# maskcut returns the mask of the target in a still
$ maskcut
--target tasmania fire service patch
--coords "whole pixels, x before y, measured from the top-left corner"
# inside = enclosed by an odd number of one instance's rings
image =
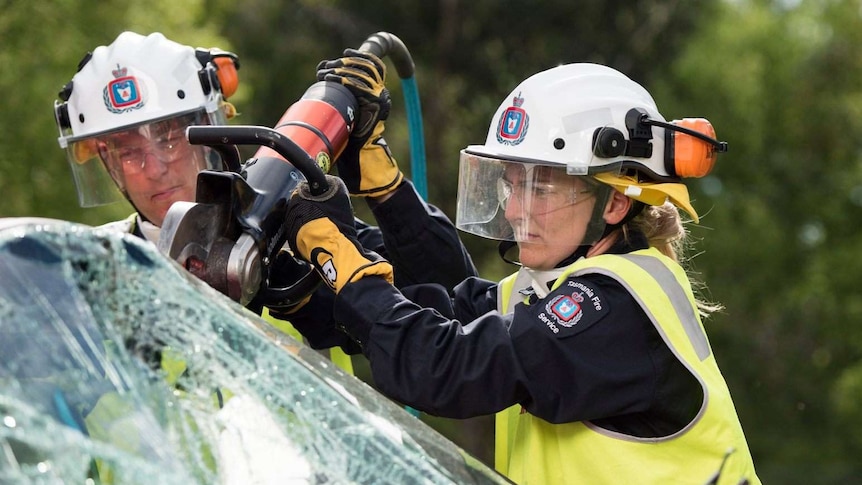
[[[128,71],[127,68],[118,66],[116,70],[112,70],[112,74],[115,78],[104,88],[103,99],[108,110],[114,113],[120,113],[131,110],[141,108],[144,104],[142,91],[137,79],[133,76],[127,75]]]
[[[552,333],[559,338],[567,337],[584,331],[607,314],[609,309],[600,291],[589,283],[582,280],[569,280],[551,293],[539,304],[531,305],[537,319]]]

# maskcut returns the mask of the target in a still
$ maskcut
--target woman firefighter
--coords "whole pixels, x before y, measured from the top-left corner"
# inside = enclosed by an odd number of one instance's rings
[[[455,288],[454,298],[430,308],[417,305],[392,286],[390,264],[356,244],[346,191],[334,178],[328,195],[313,198],[302,186],[293,197],[286,222],[293,250],[322,271],[336,295],[332,317],[368,356],[377,387],[392,398],[433,415],[460,418],[496,413],[496,468],[518,483],[760,483],[726,383],[713,354],[700,318],[715,307],[698,300],[680,260],[686,233],[679,210],[699,220],[681,178],[702,176],[710,172],[718,152],[727,150],[705,118],[665,121],[647,90],[616,70],[600,65],[580,63],[555,67],[527,78],[507,96],[492,119],[485,143],[461,150],[456,226],[465,231],[501,241],[510,249],[517,247],[519,271],[498,283],[469,277]]]

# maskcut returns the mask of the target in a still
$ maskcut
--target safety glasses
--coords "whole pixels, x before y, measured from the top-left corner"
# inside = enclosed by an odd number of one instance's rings
[[[574,177],[566,175],[564,169],[545,166],[533,166],[517,163],[513,163],[506,166],[502,175],[497,182],[497,200],[504,211],[508,210],[513,203],[523,211],[532,215],[541,215],[576,204],[580,201],[585,199],[584,195],[592,192],[591,188],[582,188],[577,184],[584,183]]]

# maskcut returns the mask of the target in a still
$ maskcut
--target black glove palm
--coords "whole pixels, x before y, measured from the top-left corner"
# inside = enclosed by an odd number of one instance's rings
[[[296,311],[308,302],[312,293],[319,287],[321,281],[313,266],[303,260],[296,259],[290,250],[284,248],[278,252],[269,269],[269,276],[266,284],[259,291],[254,302],[255,306],[265,306],[270,309],[270,314],[280,319],[287,319],[283,316]],[[276,315],[277,311],[281,316]]]
[[[391,99],[385,85],[386,65],[375,55],[351,49],[346,49],[342,58],[319,62],[317,69],[317,79],[341,84],[348,88],[356,98],[359,106],[359,115],[347,146],[337,160],[339,175],[344,181],[351,195],[378,197],[391,192],[401,183],[403,177],[382,135],[391,106]]]
[[[386,67],[381,59],[372,54],[352,49],[345,49],[343,58],[321,61],[317,67],[317,80],[322,81],[336,82],[348,88],[357,99],[360,111],[359,116],[351,136],[351,143],[361,147],[370,136],[377,122],[387,120],[391,106],[391,101],[389,93],[385,86]]]

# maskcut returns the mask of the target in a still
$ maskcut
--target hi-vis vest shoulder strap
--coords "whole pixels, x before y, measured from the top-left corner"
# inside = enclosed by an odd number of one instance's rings
[[[652,322],[666,344],[703,386],[704,402],[697,416],[684,428],[673,435],[655,438],[640,438],[602,429],[589,422],[577,422],[554,425],[522,411],[520,406],[514,406],[497,414],[495,468],[519,484],[574,483],[626,483],[759,484],[747,444],[726,384],[717,366],[697,311],[693,294],[683,268],[654,248],[623,255],[602,255],[580,260],[568,267],[553,285],[556,290],[568,277],[589,274],[603,274],[616,280],[630,292]],[[510,299],[515,285],[510,276],[499,284],[508,286]],[[497,304],[502,308],[509,300],[500,299]]]
[[[532,270],[522,266],[518,271],[499,282],[497,289],[497,311],[502,314],[512,313],[516,304],[520,303],[520,299],[512,297],[520,292],[530,289],[540,298],[547,296],[549,288],[547,286],[549,282],[555,282],[568,268],[561,268],[544,271]],[[495,421],[495,433],[497,437],[508,437],[508,439],[495,439],[495,468],[502,473],[506,469],[511,448],[511,439],[514,435],[507,431],[513,428],[521,407],[520,405],[515,405],[497,414]]]

